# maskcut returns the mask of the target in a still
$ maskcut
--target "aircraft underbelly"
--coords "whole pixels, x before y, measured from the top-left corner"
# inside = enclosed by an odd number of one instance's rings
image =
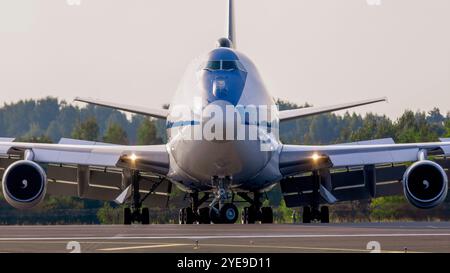
[[[261,151],[260,145],[260,141],[252,141],[248,140],[244,141],[204,141],[187,140],[179,142],[173,150],[173,157],[179,167],[188,175],[203,183],[210,183],[212,176],[231,176],[234,184],[248,180],[255,176],[264,168],[271,158],[273,152]]]

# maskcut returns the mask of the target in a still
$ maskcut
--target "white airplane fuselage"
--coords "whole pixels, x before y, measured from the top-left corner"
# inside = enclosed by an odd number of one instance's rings
[[[167,146],[170,158],[170,169],[168,177],[184,190],[206,190],[211,189],[211,182],[213,177],[231,177],[230,187],[243,190],[260,190],[271,186],[282,178],[279,169],[279,155],[281,144],[278,135],[278,114],[276,110],[264,120],[273,130],[260,130],[261,124],[239,120],[225,114],[220,119],[223,130],[223,138],[208,139],[204,135],[200,138],[193,137],[193,130],[203,129],[207,125],[210,109],[223,109],[224,114],[226,107],[236,108],[249,106],[257,108],[275,109],[275,102],[266,89],[256,67],[249,58],[234,49],[222,47],[218,47],[209,53],[194,60],[188,67],[174,97],[169,109],[170,113],[167,119],[167,132],[169,140]],[[256,130],[265,136],[265,148],[261,148],[261,141],[257,139],[251,139],[248,135],[243,139],[229,139],[224,136],[229,128],[237,128],[238,124],[242,130]]]

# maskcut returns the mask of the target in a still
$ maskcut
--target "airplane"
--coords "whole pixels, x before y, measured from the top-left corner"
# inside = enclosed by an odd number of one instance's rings
[[[242,224],[273,223],[273,208],[263,205],[264,194],[279,184],[287,207],[303,207],[302,218],[303,223],[329,222],[329,205],[344,201],[368,199],[376,197],[403,194],[412,205],[421,209],[433,208],[443,202],[448,192],[448,169],[450,165],[446,159],[450,154],[450,139],[441,139],[441,142],[397,144],[390,138],[332,145],[288,145],[281,143],[277,133],[281,122],[386,101],[385,97],[335,105],[277,111],[273,97],[268,92],[254,63],[237,49],[233,0],[227,0],[227,24],[225,37],[218,40],[215,48],[196,59],[189,65],[168,109],[152,109],[89,98],[75,98],[76,101],[166,120],[168,143],[163,145],[119,145],[63,138],[56,144],[14,142],[13,138],[0,138],[0,169],[2,173],[2,189],[6,201],[15,208],[26,209],[39,205],[47,194],[61,195],[100,200],[114,201],[119,204],[129,204],[124,209],[124,224],[151,223],[148,206],[163,207],[170,201],[173,184],[185,193],[190,204],[179,210],[179,224],[231,224],[238,222],[239,214]],[[251,113],[235,114],[246,107],[257,111],[257,119],[250,118]],[[197,131],[202,132],[208,126],[212,135],[191,136]],[[240,200],[249,204],[240,212],[235,204]],[[245,133],[243,138],[236,137],[235,127]],[[258,135],[254,138],[247,137],[246,133],[252,131]]]

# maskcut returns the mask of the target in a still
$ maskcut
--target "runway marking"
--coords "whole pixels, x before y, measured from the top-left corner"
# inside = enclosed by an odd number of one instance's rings
[[[244,247],[249,248],[259,248],[280,249],[292,249],[313,250],[329,251],[354,252],[362,252],[367,253],[371,250],[363,249],[339,248],[331,248],[315,247],[311,247],[303,246],[305,247],[297,246],[288,246],[266,245],[245,245],[223,244],[211,244],[207,243],[209,244],[200,244],[200,247],[203,246],[228,247],[238,247],[240,248]],[[405,251],[392,251],[384,250],[386,251],[381,250],[381,252],[386,253],[402,253]]]
[[[157,248],[170,247],[183,246],[192,245],[190,244],[160,244],[158,245],[148,245],[138,246],[120,247],[112,248],[96,249],[99,251],[116,251],[129,250],[144,249]]]
[[[251,245],[229,244],[219,244],[203,243],[199,245],[199,249],[202,247],[214,247],[247,248],[280,249],[314,250],[323,251],[330,251],[337,252],[335,251],[344,252],[360,252],[367,253],[371,250],[363,249],[341,248],[310,247],[304,246],[288,246],[266,245]],[[146,245],[122,247],[108,248],[101,249],[97,249],[97,251],[117,251],[130,250],[147,249],[163,247],[191,246],[193,244],[162,244],[160,245]],[[404,253],[404,251],[381,250],[382,253]],[[420,253],[418,252],[410,251],[410,253]]]
[[[144,240],[173,239],[239,239],[262,238],[334,238],[357,237],[446,237],[450,236],[450,233],[382,233],[380,234],[290,234],[265,234],[257,235],[259,234],[251,235],[216,235],[198,236],[194,235],[190,236],[189,235],[183,236],[111,236],[90,236],[76,237],[78,236],[70,237],[22,237],[0,238],[0,241],[36,241],[43,240],[41,241],[60,240]]]

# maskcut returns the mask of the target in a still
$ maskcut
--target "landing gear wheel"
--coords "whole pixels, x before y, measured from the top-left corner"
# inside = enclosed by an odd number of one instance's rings
[[[272,224],[273,222],[273,211],[271,207],[262,207],[261,210],[261,223],[264,224]]]
[[[210,218],[212,223],[217,224],[218,224],[222,223],[219,211],[218,206],[214,206],[216,207],[211,207],[209,213]]]
[[[132,217],[131,210],[130,208],[124,208],[124,225],[131,225],[132,221]]]
[[[179,210],[179,224],[185,224],[185,208],[183,208]]]
[[[233,224],[237,221],[239,214],[237,207],[234,204],[230,203],[225,203],[220,210],[220,217],[223,223],[228,224]]]
[[[199,224],[210,224],[211,221],[209,213],[210,209],[207,207],[202,207],[204,208],[200,208],[198,212],[199,218]]]
[[[184,218],[185,220],[185,224],[193,224],[195,220],[195,216],[193,211],[191,207],[187,207],[186,209],[185,207],[185,216],[184,214],[185,218]]]
[[[328,206],[322,206],[320,210],[320,217],[321,223],[329,223],[329,210]]]
[[[303,219],[303,223],[311,223],[312,214],[311,213],[311,208],[307,206],[306,206],[304,207],[303,208],[303,213],[302,217]]]
[[[242,210],[241,217],[241,224],[248,224],[248,207],[246,207]]]
[[[257,211],[255,207],[253,206],[251,206],[246,208],[247,210],[247,224],[255,224],[257,219]]]
[[[148,208],[142,208],[141,213],[141,223],[145,225],[148,225],[150,223],[150,219],[149,210]]]

